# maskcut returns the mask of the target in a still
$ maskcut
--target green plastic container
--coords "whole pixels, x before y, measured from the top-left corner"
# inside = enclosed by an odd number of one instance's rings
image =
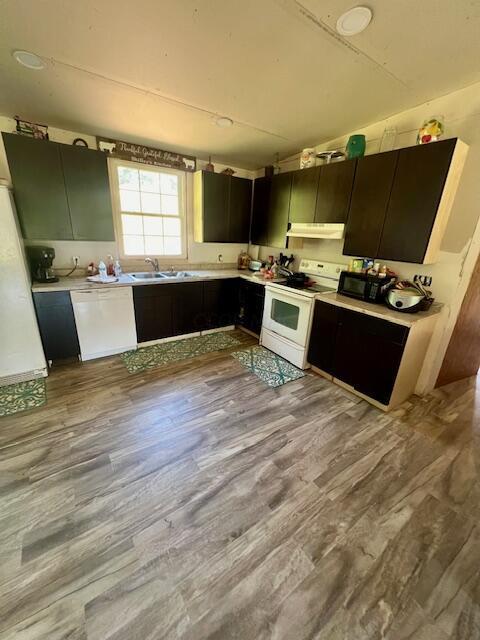
[[[346,154],[349,159],[363,157],[365,153],[366,144],[366,140],[365,135],[359,134],[355,134],[350,137],[347,143],[346,150]]]

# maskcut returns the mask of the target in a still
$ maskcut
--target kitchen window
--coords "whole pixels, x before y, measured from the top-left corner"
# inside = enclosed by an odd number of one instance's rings
[[[113,194],[113,200],[117,238],[121,246],[121,258],[132,258],[150,256],[186,258],[186,241],[184,205],[185,201],[185,172],[170,169],[139,165],[135,163],[109,159],[109,165]]]

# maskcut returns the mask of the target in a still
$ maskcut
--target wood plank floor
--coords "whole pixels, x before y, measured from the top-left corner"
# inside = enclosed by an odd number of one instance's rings
[[[267,388],[224,351],[130,376],[117,357],[54,369],[47,382],[47,406],[0,420],[0,639],[5,640],[225,640],[388,639],[439,640],[480,638],[480,557],[479,408],[474,379],[436,390],[431,397],[411,401],[387,416],[313,373],[277,389]],[[254,342],[249,336],[235,332],[246,345]]]

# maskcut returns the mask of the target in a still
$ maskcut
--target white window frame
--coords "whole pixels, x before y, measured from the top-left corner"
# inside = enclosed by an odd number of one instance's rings
[[[177,260],[185,260],[188,256],[188,239],[186,217],[186,194],[187,184],[186,175],[184,171],[124,160],[117,158],[108,158],[109,179],[112,202],[114,226],[119,255],[122,260],[132,260],[136,261],[143,260],[149,256],[157,258],[161,262],[171,262]],[[124,249],[122,220],[121,218],[122,212],[120,202],[120,189],[117,169],[121,166],[154,172],[169,173],[178,176],[178,194],[179,212],[178,216],[163,216],[163,213],[158,215],[165,217],[171,217],[180,220],[182,252],[179,254],[171,254],[167,255],[163,254],[126,254]],[[155,216],[156,214],[146,214],[140,211],[138,212],[123,212],[141,216],[150,215]]]

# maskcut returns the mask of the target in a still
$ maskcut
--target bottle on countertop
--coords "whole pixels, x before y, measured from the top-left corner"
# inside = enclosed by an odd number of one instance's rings
[[[113,256],[109,254],[107,257],[107,268],[106,266],[108,276],[113,276],[114,274],[114,265]]]
[[[107,269],[105,264],[103,260],[101,260],[98,265],[98,267],[99,275],[102,280],[105,280],[107,276]]]
[[[122,269],[118,257],[115,262],[114,269],[114,275],[118,278],[120,277],[122,273]]]

